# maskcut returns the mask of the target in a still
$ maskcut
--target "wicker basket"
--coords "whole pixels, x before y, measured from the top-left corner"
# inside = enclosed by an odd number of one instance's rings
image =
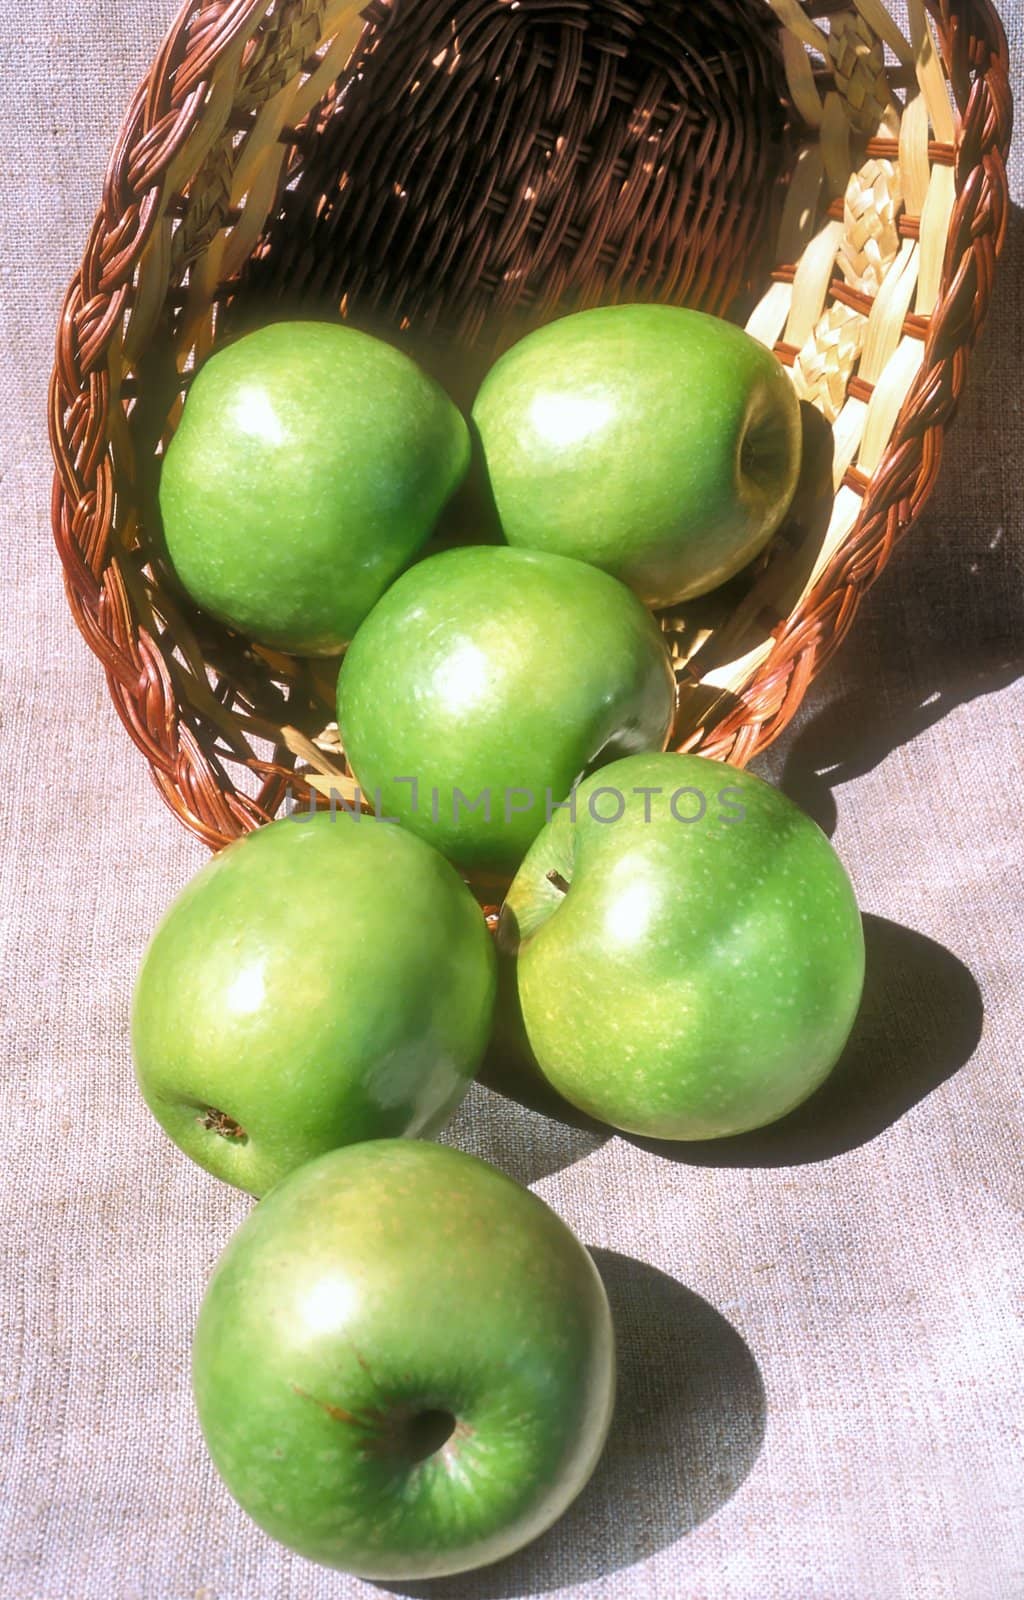
[[[345,764],[332,723],[333,671],[252,648],[194,611],[162,563],[155,495],[159,459],[193,370],[223,334],[253,316],[324,306],[405,339],[465,400],[483,364],[526,327],[564,308],[624,299],[674,300],[736,315],[790,367],[807,415],[807,470],[793,515],[765,558],[719,595],[664,616],[681,682],[676,746],[744,764],[783,730],[936,480],[944,432],[964,387],[968,354],[985,316],[1009,211],[1005,167],[1012,115],[1005,36],[986,0],[908,0],[905,33],[879,0],[392,0],[360,13],[355,0],[188,0],[132,105],[111,159],[98,217],[61,316],[49,420],[57,466],[52,517],[74,618],[105,668],[115,704],[168,804],[212,848],[273,817],[293,784],[345,786]]]

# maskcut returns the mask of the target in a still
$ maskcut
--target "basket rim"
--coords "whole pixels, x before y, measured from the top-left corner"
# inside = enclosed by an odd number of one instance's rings
[[[285,786],[258,802],[218,785],[191,730],[178,716],[171,679],[158,647],[132,615],[122,588],[115,594],[103,580],[117,557],[109,539],[99,551],[90,547],[90,519],[98,507],[110,509],[114,491],[106,428],[110,382],[104,357],[125,312],[133,266],[144,250],[167,174],[196,124],[211,76],[266,11],[266,0],[186,0],[130,105],[112,151],[97,217],[60,313],[49,396],[49,435],[55,462],[51,508],[53,534],[63,566],[66,595],[76,624],[105,671],[114,706],[166,802],[188,829],[214,849],[268,820],[268,803],[280,804]],[[1013,118],[1007,37],[992,0],[924,0],[939,32],[955,103],[954,171],[956,200],[947,235],[939,299],[931,318],[922,363],[876,472],[860,486],[864,499],[856,522],[857,544],[872,543],[876,559],[847,574],[843,550],[833,557],[808,595],[774,630],[772,648],[743,691],[775,702],[775,709],[752,717],[742,702],[727,712],[708,737],[693,736],[702,754],[743,767],[777,738],[791,721],[811,683],[838,650],[852,625],[857,607],[913,524],[938,479],[944,437],[965,387],[968,355],[985,324],[1009,219],[1007,164]],[[805,4],[808,17],[836,9],[828,0]],[[134,234],[124,226],[127,217],[137,220]]]

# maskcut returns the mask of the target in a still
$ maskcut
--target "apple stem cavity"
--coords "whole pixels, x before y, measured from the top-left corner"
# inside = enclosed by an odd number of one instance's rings
[[[416,1410],[401,1406],[391,1411],[376,1406],[357,1412],[324,1400],[293,1383],[291,1388],[300,1398],[311,1401],[335,1421],[360,1430],[365,1436],[364,1448],[370,1454],[398,1460],[408,1466],[416,1467],[443,1453],[452,1439],[472,1431],[466,1424],[461,1424],[450,1410],[432,1407]]]
[[[223,1111],[210,1107],[197,1119],[204,1128],[215,1133],[220,1137],[238,1143],[246,1143],[249,1137],[240,1124]]]
[[[571,886],[569,881],[559,872],[553,869],[547,873],[547,881],[551,883],[560,893],[564,895],[568,894]]]
[[[749,424],[741,444],[740,455],[740,470],[743,477],[765,493],[773,492],[777,485],[780,457],[784,457],[785,436],[778,423],[778,419],[771,416],[759,416]]]
[[[428,1409],[414,1415],[408,1422],[406,1439],[409,1458],[415,1464],[419,1464],[438,1454],[445,1447],[456,1431],[457,1423],[453,1413],[440,1409]]]

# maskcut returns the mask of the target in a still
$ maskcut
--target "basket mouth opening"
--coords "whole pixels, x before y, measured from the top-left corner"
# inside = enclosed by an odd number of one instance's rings
[[[546,0],[430,0],[395,6],[376,0],[338,93],[298,131],[280,195],[236,290],[262,316],[270,309],[328,308],[370,331],[409,341],[429,367],[441,341],[486,361],[553,316],[601,304],[660,299],[722,314],[764,287],[781,204],[781,181],[795,154],[784,138],[790,108],[776,18],[765,0],[733,0],[729,7],[679,0],[576,0],[555,8]]]

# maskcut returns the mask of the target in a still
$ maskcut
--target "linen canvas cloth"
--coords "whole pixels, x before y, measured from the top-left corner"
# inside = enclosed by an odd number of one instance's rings
[[[1021,865],[1024,554],[1024,225],[1016,209],[996,306],[935,500],[867,603],[837,665],[819,682],[792,734],[760,765],[833,832],[867,915],[869,970],[864,1016],[840,1074],[814,1116],[732,1146],[663,1154],[626,1139],[574,1133],[475,1089],[449,1136],[536,1189],[595,1250],[611,1296],[621,1343],[621,1400],[605,1463],[571,1514],[537,1545],[499,1568],[434,1587],[447,1600],[563,1595],[582,1600],[1013,1600],[1024,1595],[1021,1081],[1024,987]],[[134,1089],[126,1024],[130,987],[150,930],[205,855],[164,809],[108,702],[101,671],[70,623],[49,531],[45,393],[58,303],[80,253],[120,117],[172,14],[172,0],[30,0],[0,8],[0,509],[3,570],[0,908],[4,943],[0,1107],[0,1600],[350,1600],[380,1592],[278,1549],[234,1507],[205,1456],[187,1386],[190,1333],[207,1274],[250,1203],[192,1167],[162,1136]],[[1017,0],[1005,7],[1020,94],[1024,24]],[[1024,202],[1024,168],[1013,165],[1016,201]]]

